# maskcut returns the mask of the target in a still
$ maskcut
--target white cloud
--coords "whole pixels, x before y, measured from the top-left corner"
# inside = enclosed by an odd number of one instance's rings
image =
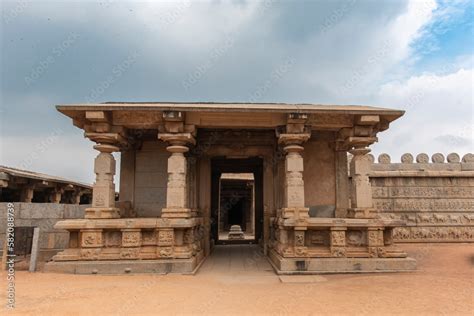
[[[427,74],[411,77],[405,81],[391,82],[381,86],[377,99],[378,103],[388,107],[398,108],[406,110],[406,114],[392,125],[388,131],[379,135],[380,144],[374,145],[374,151],[392,153],[395,158],[399,159],[400,155],[405,152],[415,153],[426,152],[432,155],[434,150],[447,154],[451,152],[457,152],[463,154],[474,151],[474,97],[472,88],[474,84],[474,69],[461,69],[452,73],[439,75],[433,74]]]
[[[435,0],[412,0],[408,2],[407,9],[405,13],[396,18],[390,27],[388,36],[393,37],[393,45],[391,55],[394,56],[395,61],[400,61],[411,56],[410,45],[418,38],[423,35],[422,29],[432,20],[433,15],[433,11],[437,8],[437,4]]]

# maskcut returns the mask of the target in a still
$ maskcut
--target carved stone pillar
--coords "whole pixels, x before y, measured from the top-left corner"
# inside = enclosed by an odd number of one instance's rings
[[[310,138],[310,133],[300,133],[296,134],[279,134],[279,143],[284,145],[283,148],[286,154],[285,159],[285,183],[283,207],[281,211],[281,216],[284,218],[298,218],[303,219],[309,217],[309,209],[305,207],[303,173],[304,169],[302,153],[305,148],[301,145]]]
[[[116,170],[116,164],[112,152],[119,151],[119,148],[110,144],[98,144],[93,147],[100,152],[94,162],[94,171],[96,174],[96,180],[93,186],[93,190],[92,207],[85,210],[85,218],[120,218],[119,209],[115,207],[115,190],[114,177]]]
[[[371,151],[367,148],[356,148],[349,151],[353,156],[350,166],[350,174],[352,179],[351,196],[351,207],[348,212],[348,216],[352,218],[375,218],[376,216],[373,206],[372,195],[372,190],[369,178],[370,168],[371,163],[367,154]]]
[[[71,203],[74,204],[80,204],[81,198],[84,192],[83,191],[79,189],[75,189],[73,193],[72,192]]]
[[[49,197],[49,202],[52,203],[59,203],[61,202],[62,194],[64,193],[64,189],[62,188],[55,188],[50,192]]]
[[[161,217],[174,218],[187,218],[192,217],[192,212],[188,205],[188,194],[187,173],[187,160],[183,153],[189,152],[188,144],[195,144],[195,140],[191,133],[159,133],[158,138],[169,143],[171,145],[166,148],[171,154],[168,160],[168,173],[167,194],[166,207],[162,211]]]
[[[21,189],[20,196],[20,201],[22,202],[31,203],[34,195],[34,186],[30,186],[28,185]]]

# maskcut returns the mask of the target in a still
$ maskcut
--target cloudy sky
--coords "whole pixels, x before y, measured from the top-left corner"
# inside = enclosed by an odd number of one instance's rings
[[[373,153],[390,153],[394,162],[405,152],[417,153],[456,152],[462,154],[474,151],[473,82],[473,1],[398,0],[300,1],[218,1],[130,2],[114,0],[73,2],[69,1],[2,1],[1,60],[0,164],[42,172],[87,182],[93,182],[92,166],[95,155],[92,145],[70,121],[55,110],[55,104],[115,101],[220,101],[343,104],[366,104],[407,110],[405,116],[392,125],[390,130],[378,135],[380,143],[373,146]]]

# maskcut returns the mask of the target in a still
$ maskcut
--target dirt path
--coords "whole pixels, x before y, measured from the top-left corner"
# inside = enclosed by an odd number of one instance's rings
[[[403,245],[418,261],[419,271],[412,273],[347,275],[328,275],[315,277],[311,283],[284,283],[275,275],[267,271],[265,263],[256,259],[254,269],[251,261],[242,264],[220,257],[205,264],[201,272],[194,276],[166,275],[162,276],[152,275],[103,276],[91,275],[75,275],[17,272],[16,287],[16,309],[12,314],[46,315],[159,314],[280,314],[284,315],[309,314],[362,314],[369,315],[394,314],[417,314],[474,315],[474,270],[474,244],[444,244],[440,245]],[[1,288],[6,289],[6,273],[0,275],[2,282]],[[229,269],[223,268],[221,264],[245,268]],[[2,289],[2,306],[6,299]]]

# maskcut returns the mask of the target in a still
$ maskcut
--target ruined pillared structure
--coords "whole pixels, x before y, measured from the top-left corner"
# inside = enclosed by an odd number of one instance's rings
[[[251,207],[237,208],[229,198],[230,209],[250,209],[252,214],[234,215],[228,218],[227,225],[252,223],[253,242],[258,243],[277,273],[302,273],[408,271],[416,268],[416,262],[393,243],[393,228],[404,225],[400,219],[377,218],[369,178],[371,170],[370,145],[378,140],[377,134],[387,129],[390,123],[403,115],[403,111],[364,106],[335,106],[300,104],[190,103],[105,103],[95,104],[62,105],[57,107],[60,112],[71,118],[75,126],[84,130],[84,135],[92,141],[98,153],[94,168],[96,179],[93,189],[92,206],[86,210],[85,218],[58,222],[55,227],[70,232],[69,247],[55,256],[46,270],[76,273],[115,273],[162,272],[193,273],[211,252],[213,245],[219,241],[222,205],[221,192],[222,174],[252,174]],[[120,188],[116,188],[114,177],[120,167]],[[121,152],[120,166],[116,166],[113,152]],[[115,189],[119,189],[120,203],[114,201]],[[353,156],[348,165],[348,152]]]

